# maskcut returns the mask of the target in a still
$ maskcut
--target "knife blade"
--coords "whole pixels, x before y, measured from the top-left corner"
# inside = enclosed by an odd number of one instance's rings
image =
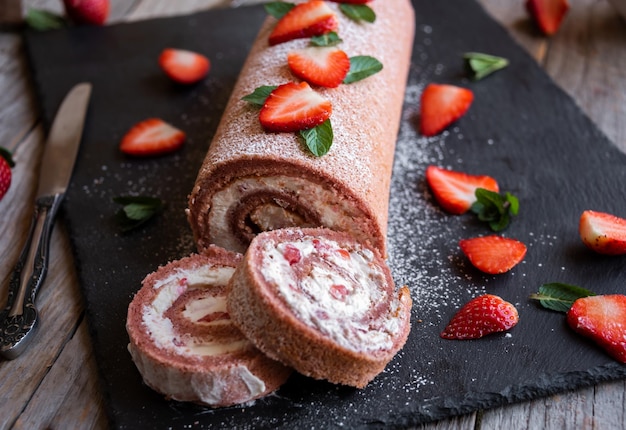
[[[32,339],[38,323],[38,313],[35,303],[36,295],[46,276],[48,267],[50,238],[55,217],[70,181],[81,139],[92,87],[90,83],[81,83],[74,86],[68,93],[61,104],[55,117],[45,146],[31,225],[26,243],[14,268],[10,279],[7,304],[0,314],[0,356],[9,359],[15,359],[23,352]]]

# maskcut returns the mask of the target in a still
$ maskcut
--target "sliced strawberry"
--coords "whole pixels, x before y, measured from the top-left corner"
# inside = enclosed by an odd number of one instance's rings
[[[462,251],[476,268],[488,274],[500,274],[509,271],[523,259],[527,250],[526,246],[521,242],[516,240],[496,235],[489,235],[491,236],[478,237],[460,240],[459,245]]]
[[[532,18],[539,28],[544,34],[549,36],[555,34],[559,28],[565,15],[569,9],[569,4],[568,0],[526,0],[526,6],[527,10]]]
[[[599,345],[606,350],[609,355],[621,362],[626,364],[626,296],[618,294],[612,295],[600,295],[581,298],[574,302],[567,315],[567,322],[574,331],[592,339]]]
[[[350,60],[347,54],[339,48],[333,47],[309,47],[299,50],[293,51],[288,54],[288,64],[294,75],[314,85],[332,88],[339,86],[346,76],[350,68]]]
[[[109,0],[63,0],[66,13],[75,24],[99,25],[103,25],[106,21],[108,16],[110,7]]]
[[[178,150],[182,145],[186,137],[185,133],[160,119],[156,118],[151,118],[135,124],[126,134],[123,138],[120,144],[120,150],[128,155],[139,156],[154,156],[172,152]]]
[[[208,73],[210,69],[210,61],[206,56],[192,51],[178,49],[168,48],[163,50],[158,59],[159,65],[170,78],[176,82],[184,84],[192,84],[197,82],[204,78]]]
[[[306,38],[321,35],[338,29],[338,21],[332,9],[322,0],[311,0],[305,3],[301,3],[296,5],[279,20],[269,37],[269,44],[274,45],[300,38]]]
[[[489,176],[483,175],[472,175],[456,171],[443,169],[431,164],[426,171],[426,180],[435,198],[442,208],[448,212],[454,214],[462,214],[468,211],[472,205],[476,201],[475,190],[478,188],[483,188],[491,191],[498,192],[499,188],[496,180]]]
[[[293,132],[313,128],[327,120],[332,112],[332,104],[316,92],[305,82],[297,84],[291,82],[279,86],[271,92],[260,111],[259,118],[262,125],[267,131],[280,132]]]
[[[626,219],[620,218],[611,214],[587,210],[582,213],[579,224],[579,233],[582,240],[587,247],[598,253],[610,255],[621,255],[626,254]]]
[[[453,339],[462,340],[479,338],[489,334],[508,330],[517,324],[519,320],[518,312],[512,304],[495,295],[487,294],[476,297],[463,306],[452,318],[440,336],[445,339]]]
[[[471,90],[451,85],[439,84],[429,84],[424,90],[421,96],[420,119],[420,129],[422,134],[426,136],[433,136],[441,132],[449,125],[464,115],[469,108],[473,100],[474,96]]]

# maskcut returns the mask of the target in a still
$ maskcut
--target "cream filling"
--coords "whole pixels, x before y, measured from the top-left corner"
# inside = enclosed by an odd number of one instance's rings
[[[250,344],[246,339],[225,343],[215,340],[211,341],[187,335],[181,335],[174,327],[171,320],[163,315],[170,309],[176,300],[189,288],[210,288],[214,286],[223,286],[227,284],[235,269],[231,267],[217,267],[206,266],[192,270],[178,269],[168,277],[155,283],[154,288],[159,290],[153,302],[144,306],[143,311],[143,322],[152,340],[158,348],[171,350],[180,355],[209,356],[215,356],[238,350]],[[189,302],[183,316],[196,323],[205,325],[230,324],[230,320],[218,320],[208,323],[197,321],[209,313],[226,311],[226,297],[205,297],[198,300]]]
[[[271,190],[295,196],[302,207],[314,208],[318,213],[322,225],[336,230],[353,232],[357,236],[362,235],[360,231],[355,231],[353,218],[359,218],[364,215],[356,211],[348,200],[316,183],[312,183],[302,178],[278,175],[270,177],[244,177],[236,179],[223,189],[213,195],[209,217],[209,229],[212,240],[219,246],[244,253],[245,249],[236,237],[231,233],[228,221],[228,211],[246,196],[255,194],[260,191]],[[272,220],[259,221],[259,225],[272,225]],[[262,213],[272,214],[268,210]]]
[[[275,286],[292,311],[303,323],[327,336],[345,348],[358,352],[390,349],[393,345],[393,338],[400,328],[400,321],[395,316],[395,311],[400,305],[396,298],[387,312],[371,324],[369,313],[375,306],[388,300],[386,279],[383,272],[373,261],[373,254],[368,249],[359,249],[351,251],[348,258],[341,254],[342,250],[336,242],[320,238],[322,245],[329,248],[323,255],[316,249],[311,240],[288,242],[278,244],[268,241],[263,248],[263,262],[261,266],[261,272],[267,282]],[[298,263],[291,266],[285,255],[287,247],[295,247],[305,259],[311,256],[326,260],[330,265],[314,265],[312,270],[299,280],[294,269]]]

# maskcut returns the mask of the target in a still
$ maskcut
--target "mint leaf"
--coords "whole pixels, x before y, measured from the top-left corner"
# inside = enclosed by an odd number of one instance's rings
[[[538,293],[530,295],[530,298],[534,300],[538,300],[543,307],[549,309],[559,312],[567,313],[575,301],[580,298],[596,295],[593,292],[577,286],[563,283],[548,283],[542,285],[539,289]]]
[[[507,59],[505,58],[477,52],[469,52],[464,54],[464,58],[471,71],[472,71],[474,80],[479,80],[498,70],[505,68],[509,63]]]
[[[333,132],[330,120],[327,120],[313,129],[303,130],[299,132],[300,136],[304,139],[305,143],[308,148],[315,156],[320,157],[326,154],[330,149],[333,139]]]
[[[295,4],[287,2],[279,1],[265,3],[264,8],[267,13],[277,19],[281,18],[295,6]]]
[[[143,224],[162,211],[165,205],[159,198],[144,196],[121,196],[113,198],[114,202],[122,205],[124,207],[118,211],[116,215],[117,220],[123,232],[127,232],[136,228]]]
[[[321,46],[319,47],[328,46],[334,46],[342,42],[342,40],[335,31],[334,31],[321,35],[312,37],[310,41],[313,46]]]
[[[264,105],[267,98],[273,90],[277,88],[277,86],[262,86],[255,89],[254,92],[243,97],[242,96],[242,100],[246,101],[252,104],[262,106]]]
[[[496,232],[504,230],[509,224],[512,216],[518,215],[519,209],[519,201],[515,196],[507,192],[503,195],[483,188],[476,188],[475,195],[477,200],[471,207],[471,211],[477,215],[480,221],[487,222],[492,230]]]
[[[25,20],[27,25],[36,30],[43,31],[61,28],[66,26],[67,24],[66,20],[62,17],[51,12],[39,9],[29,8],[26,15]]]
[[[357,82],[377,73],[383,69],[383,65],[376,58],[369,56],[355,56],[350,58],[350,68],[343,82],[345,84]]]
[[[354,4],[340,3],[340,10],[349,18],[357,22],[361,21],[365,21],[371,23],[375,22],[376,18],[375,12],[368,6],[364,4]]]

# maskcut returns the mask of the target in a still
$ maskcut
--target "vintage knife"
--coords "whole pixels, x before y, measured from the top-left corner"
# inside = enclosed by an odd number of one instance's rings
[[[73,87],[63,101],[56,115],[45,146],[34,212],[28,238],[10,279],[7,305],[0,315],[0,355],[7,359],[13,359],[20,355],[32,338],[38,319],[38,313],[35,304],[36,295],[47,273],[49,254],[49,243],[55,216],[63,198],[71,177],[82,134],[91,91],[91,83],[82,83]]]

